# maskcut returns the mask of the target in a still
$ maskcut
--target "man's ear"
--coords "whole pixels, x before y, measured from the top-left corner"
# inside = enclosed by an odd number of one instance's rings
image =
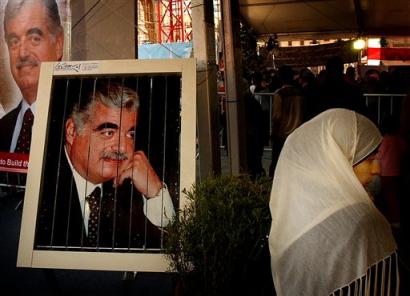
[[[55,45],[55,52],[57,59],[57,61],[61,61],[63,56],[64,40],[64,36],[63,31],[61,31],[56,38]]]
[[[74,119],[70,118],[66,121],[65,127],[66,135],[65,134],[66,142],[71,146],[73,143],[74,139],[76,135],[75,125],[73,120]]]

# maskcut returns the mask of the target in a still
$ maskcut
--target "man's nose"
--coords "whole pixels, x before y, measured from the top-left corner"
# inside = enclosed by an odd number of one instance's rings
[[[372,175],[380,175],[381,171],[381,167],[380,162],[378,159],[374,159],[376,160],[373,160],[371,170]]]
[[[117,150],[121,152],[126,152],[127,143],[127,139],[126,136],[121,133],[114,139],[114,144]]]
[[[24,41],[21,41],[19,48],[19,53],[20,59],[23,59],[27,57],[29,53],[29,46],[27,42],[28,41],[22,40]]]

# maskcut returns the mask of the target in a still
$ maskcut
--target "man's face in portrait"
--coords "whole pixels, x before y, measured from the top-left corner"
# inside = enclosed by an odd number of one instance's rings
[[[5,25],[5,37],[8,47],[10,59],[10,66],[13,77],[26,99],[31,104],[35,99],[39,77],[40,65],[41,61],[57,61],[61,59],[63,50],[63,34],[61,33],[56,37],[50,32],[46,7],[43,5],[42,1],[28,2],[19,10],[17,15],[8,21]],[[24,94],[27,93],[28,98]]]
[[[66,141],[68,148],[67,150],[71,161],[74,167],[79,174],[92,183],[97,184],[113,179],[117,176],[119,167],[132,161],[134,149],[134,137],[137,118],[137,111],[108,107],[97,101],[91,111],[89,119],[82,128],[76,127],[72,118],[68,119],[66,125]]]

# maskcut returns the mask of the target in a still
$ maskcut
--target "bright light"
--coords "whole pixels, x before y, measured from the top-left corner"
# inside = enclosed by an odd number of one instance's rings
[[[369,59],[367,63],[367,65],[372,66],[379,66],[380,64],[380,60],[377,60]]]
[[[381,38],[369,38],[368,41],[368,47],[371,48],[381,48],[380,39]]]
[[[363,39],[358,39],[354,41],[353,45],[354,49],[359,50],[363,49],[364,48],[366,43],[365,42]]]

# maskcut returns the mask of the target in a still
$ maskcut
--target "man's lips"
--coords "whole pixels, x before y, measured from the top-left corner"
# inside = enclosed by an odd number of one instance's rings
[[[103,158],[104,163],[105,162],[112,163],[119,163],[125,160],[116,159],[108,158]]]

